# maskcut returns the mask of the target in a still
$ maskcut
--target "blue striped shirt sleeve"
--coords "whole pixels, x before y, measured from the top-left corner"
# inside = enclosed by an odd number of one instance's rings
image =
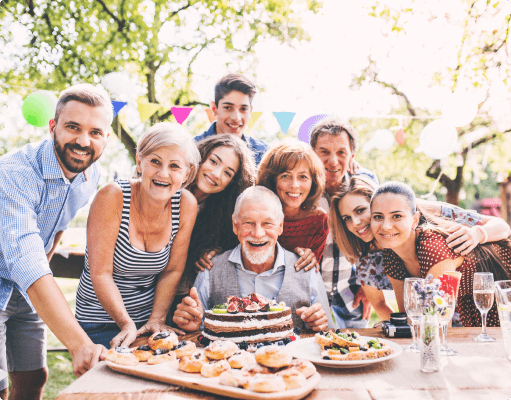
[[[36,207],[39,205],[38,198],[39,189],[32,178],[24,175],[24,169],[15,172],[6,170],[5,165],[0,170],[0,225],[2,229],[0,236],[0,247],[5,261],[4,268],[7,268],[10,279],[14,282],[25,292],[36,281],[43,276],[51,273],[45,252],[44,246],[37,223]]]

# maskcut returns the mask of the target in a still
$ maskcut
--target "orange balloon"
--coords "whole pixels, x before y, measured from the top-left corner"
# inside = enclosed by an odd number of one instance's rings
[[[406,134],[403,128],[396,131],[395,138],[396,142],[400,145],[403,145],[406,141]]]

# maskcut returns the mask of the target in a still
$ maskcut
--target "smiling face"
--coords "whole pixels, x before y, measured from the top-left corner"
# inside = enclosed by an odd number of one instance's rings
[[[200,167],[196,180],[197,189],[203,194],[207,195],[223,191],[231,182],[240,167],[239,158],[232,147],[225,146],[221,146],[213,149]]]
[[[338,210],[342,220],[349,231],[365,242],[371,242],[374,238],[371,228],[371,218],[370,203],[366,196],[355,194],[348,194],[339,201]]]
[[[276,177],[276,192],[282,203],[285,212],[298,209],[307,198],[310,192],[312,184],[312,179],[310,170],[308,165],[305,161],[301,161],[292,169],[282,173]]]
[[[52,119],[49,123],[50,132],[54,142],[54,146],[58,161],[65,175],[68,179],[72,179],[79,173],[89,168],[92,163],[99,159],[106,145],[109,134],[109,112],[106,107],[101,106],[93,107],[78,101],[72,100],[65,104],[60,113],[57,122]]]
[[[338,135],[333,135],[326,133],[318,137],[315,149],[314,150],[323,163],[326,175],[326,184],[327,188],[333,189],[337,188],[342,181],[348,169],[350,163],[353,159],[355,154],[351,150],[350,146],[349,135],[343,131]]]
[[[402,195],[390,193],[385,193],[374,198],[371,205],[371,228],[374,236],[380,246],[384,248],[396,249],[404,244],[409,240],[415,240],[415,235],[411,235],[414,233],[419,221],[419,212],[413,214],[407,199]]]
[[[241,206],[236,220],[233,219],[233,229],[241,244],[243,257],[250,263],[256,265],[264,264],[274,256],[276,243],[283,230],[283,220],[278,220],[275,203],[269,199],[258,199],[257,201],[253,200],[245,200]]]
[[[141,174],[142,186],[144,192],[156,201],[166,201],[176,193],[180,189],[187,178],[190,171],[183,151],[176,146],[166,146],[157,149],[148,155],[141,157],[137,154],[137,171]]]
[[[233,90],[219,100],[218,105],[213,102],[211,104],[212,111],[217,118],[216,125],[216,134],[233,134],[241,138],[243,131],[251,116],[251,107],[250,98],[248,95],[238,91]]]

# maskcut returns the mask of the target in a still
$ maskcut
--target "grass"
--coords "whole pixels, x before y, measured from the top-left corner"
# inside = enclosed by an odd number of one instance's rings
[[[45,386],[43,397],[44,400],[52,400],[56,398],[59,392],[71,384],[76,378],[73,372],[71,357],[68,352],[47,352],[47,363],[49,371],[49,376],[48,381]],[[76,293],[79,281],[79,279],[55,278],[73,312],[75,311],[76,305]],[[64,347],[55,335],[48,329],[48,347]]]

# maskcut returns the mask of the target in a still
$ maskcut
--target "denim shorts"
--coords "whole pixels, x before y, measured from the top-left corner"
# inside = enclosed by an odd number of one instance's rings
[[[33,311],[21,293],[15,287],[12,294],[5,311],[0,311],[0,369],[10,372],[27,371],[33,371],[46,367],[46,326],[37,313]],[[0,390],[5,390],[8,386],[8,379],[6,378],[0,382]]]
[[[92,342],[96,344],[100,344],[104,346],[108,349],[110,349],[110,342],[116,335],[120,333],[120,329],[116,323],[96,323],[82,322],[78,321],[80,325],[92,341]],[[146,322],[139,322],[135,324],[137,329],[141,328]]]

